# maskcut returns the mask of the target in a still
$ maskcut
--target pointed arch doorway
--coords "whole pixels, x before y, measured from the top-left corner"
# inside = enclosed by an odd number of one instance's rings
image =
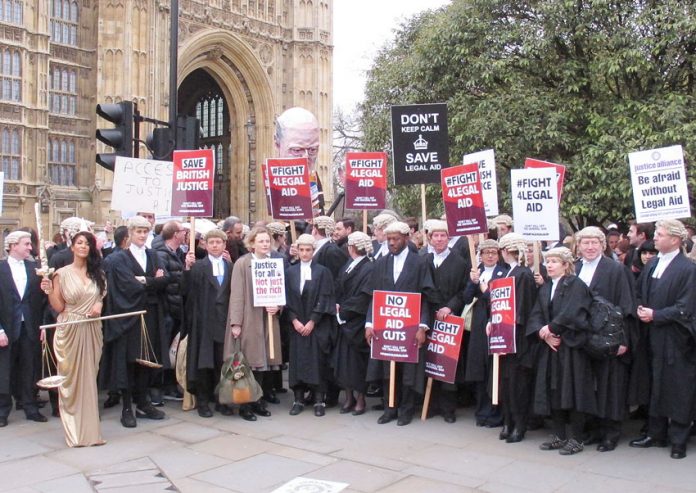
[[[230,215],[230,188],[231,180],[230,157],[231,153],[230,108],[222,90],[213,77],[204,69],[196,69],[187,76],[179,86],[178,95],[178,107],[180,115],[194,116],[199,120],[202,132],[202,136],[199,142],[200,149],[213,149],[215,156],[214,197],[213,213],[215,218],[224,218]]]

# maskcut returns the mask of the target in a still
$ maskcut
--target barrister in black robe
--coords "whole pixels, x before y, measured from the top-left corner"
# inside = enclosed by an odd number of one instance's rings
[[[397,418],[397,424],[401,426],[410,424],[415,410],[416,393],[424,393],[425,337],[431,322],[429,298],[433,296],[434,284],[429,270],[424,258],[407,248],[409,228],[405,223],[395,222],[385,228],[389,250],[389,254],[378,259],[373,270],[373,286],[375,290],[421,293],[420,327],[417,334],[417,341],[419,345],[419,363],[396,363],[396,387],[397,407],[389,407],[385,398],[385,412],[378,420],[378,424],[385,424]],[[369,359],[367,381],[382,381],[386,396],[389,387],[390,361]],[[366,337],[369,344],[373,338],[372,321],[373,300],[371,300],[367,315],[366,328]]]
[[[589,318],[592,297],[588,287],[575,276],[572,252],[564,247],[550,249],[546,254],[546,264],[550,281],[545,283],[539,291],[536,303],[527,323],[526,333],[530,336],[537,334],[542,341],[538,350],[533,409],[536,414],[542,416],[551,415],[554,427],[554,435],[550,441],[541,445],[542,450],[559,450],[564,456],[581,452],[586,414],[596,414],[597,409],[591,361],[583,349],[590,331]],[[570,425],[570,430],[565,429]]]
[[[223,361],[223,353],[230,294],[230,283],[232,271],[232,264],[222,256],[226,242],[225,233],[215,229],[205,236],[209,256],[196,262],[194,252],[187,254],[186,263],[181,282],[182,294],[186,300],[185,333],[188,337],[187,356],[187,390],[196,395],[198,412],[201,417],[209,417],[213,415],[209,405],[211,400],[215,401],[214,389],[219,377]]]
[[[488,339],[486,332],[486,326],[490,317],[490,301],[488,285],[491,280],[503,278],[507,272],[507,267],[502,265],[499,261],[498,245],[496,241],[488,239],[479,244],[479,251],[482,261],[478,268],[470,270],[469,281],[463,293],[464,304],[469,304],[475,301],[472,310],[471,325],[469,343],[466,349],[467,353],[464,378],[466,382],[474,382],[476,403],[475,419],[478,426],[496,427],[502,425],[502,417],[499,408],[493,406],[489,392],[492,363],[492,358],[489,354]]]
[[[597,386],[597,420],[591,418],[588,422],[590,441],[599,441],[598,450],[604,452],[614,450],[619,439],[621,430],[621,423],[627,414],[627,402],[628,378],[633,347],[635,347],[635,300],[633,283],[629,283],[629,273],[627,268],[602,254],[606,246],[606,240],[603,232],[595,227],[587,227],[577,233],[578,246],[581,259],[575,263],[576,275],[587,284],[591,292],[602,297],[620,309],[624,317],[624,331],[625,339],[618,356],[603,360],[592,360],[592,364]]]
[[[330,239],[335,226],[334,220],[326,216],[320,216],[315,218],[312,230],[312,235],[316,242],[313,260],[317,263],[327,268],[331,272],[334,282],[338,277],[341,269],[349,259],[348,255],[337,245]]]
[[[147,220],[139,216],[129,219],[129,235],[131,242],[129,247],[110,255],[111,261],[107,272],[107,314],[111,315],[143,310],[152,352],[146,356],[141,343],[141,317],[129,317],[107,321],[104,327],[105,350],[101,370],[104,380],[104,386],[110,390],[121,390],[123,398],[122,424],[126,427],[136,427],[131,406],[133,400],[136,404],[138,417],[153,419],[164,419],[164,413],[152,407],[146,388],[161,377],[161,370],[147,367],[136,362],[137,358],[155,359],[166,368],[170,368],[168,354],[170,334],[165,333],[164,310],[166,303],[163,295],[170,278],[160,266],[156,251],[145,248],[145,242],[150,226]],[[132,251],[137,253],[145,263],[144,270]]]
[[[436,319],[444,322],[449,315],[459,316],[464,308],[463,292],[467,284],[467,274],[470,270],[470,263],[451,250],[447,225],[446,221],[431,221],[428,237],[432,252],[426,254],[425,258],[435,286],[431,298],[431,309]],[[454,423],[456,419],[455,413],[457,401],[457,385],[439,381],[433,381],[433,395],[435,396],[444,420],[449,423]],[[460,350],[458,364],[464,365],[464,355],[468,340],[463,340]]]
[[[333,368],[337,383],[344,389],[346,398],[340,412],[345,413],[352,411],[355,416],[365,413],[365,395],[367,387],[366,375],[369,358],[369,347],[365,339],[365,325],[368,307],[372,296],[372,281],[373,263],[368,256],[372,250],[371,239],[361,231],[349,234],[346,243],[351,258],[341,270],[336,285],[337,320],[339,324],[338,329],[338,337],[333,354]]]
[[[505,439],[507,443],[516,443],[522,440],[526,432],[531,404],[535,360],[538,343],[538,336],[526,334],[526,325],[537,298],[537,289],[532,271],[526,266],[526,243],[522,235],[512,232],[506,234],[500,241],[501,254],[509,269],[505,277],[514,277],[516,323],[515,338],[516,352],[500,356],[500,399],[503,417],[503,428],[499,436],[500,439]]]
[[[316,416],[324,416],[324,402],[330,371],[329,361],[336,335],[334,282],[329,270],[312,259],[314,251],[314,240],[311,235],[303,234],[296,240],[300,261],[289,267],[286,273],[286,314],[292,326],[289,336],[289,385],[293,389],[295,398],[290,414],[295,415],[302,411],[304,391],[310,390],[314,392],[314,411]]]
[[[686,230],[680,222],[675,220],[665,220],[656,222],[655,246],[660,253],[659,257],[651,259],[638,279],[637,314],[641,322],[648,325],[651,357],[652,382],[647,436],[629,442],[633,447],[665,446],[668,438],[672,444],[672,458],[679,459],[686,456],[686,444],[694,414],[696,382],[696,332],[694,324],[694,311],[696,307],[696,266],[680,252],[682,242],[686,237]]]

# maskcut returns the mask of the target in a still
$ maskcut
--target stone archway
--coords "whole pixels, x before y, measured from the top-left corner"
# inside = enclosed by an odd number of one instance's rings
[[[253,51],[245,41],[229,31],[217,30],[204,30],[186,40],[179,49],[179,88],[188,75],[201,68],[215,80],[226,100],[229,119],[229,180],[233,184],[229,192],[229,205],[231,213],[242,218],[262,219],[267,216],[265,199],[260,170],[257,162],[273,155],[273,134],[275,111],[275,100],[267,74]],[[254,123],[255,137],[250,146],[245,125],[250,120]]]

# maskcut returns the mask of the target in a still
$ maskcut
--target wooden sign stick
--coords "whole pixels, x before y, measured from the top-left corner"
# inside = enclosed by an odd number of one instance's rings
[[[492,405],[498,405],[499,401],[499,375],[500,355],[496,353],[493,356],[492,394]]]
[[[433,381],[433,377],[428,377],[426,386],[426,390],[422,409],[421,418],[422,421],[426,421],[432,392]]]
[[[275,359],[274,339],[273,320],[273,315],[266,311],[267,317],[267,324],[269,336],[269,346],[270,344],[269,356],[271,360]]]
[[[291,242],[293,244],[296,242],[297,238],[297,233],[295,224],[294,220],[291,220],[290,222]]]
[[[476,259],[476,247],[475,245],[473,236],[469,235],[467,235],[468,244],[469,248],[469,251],[471,266],[472,269],[476,269],[478,266]]]
[[[367,234],[368,228],[368,212],[367,210],[363,210],[362,218],[363,220],[363,232]]]
[[[389,395],[388,406],[393,409],[395,406],[396,368],[396,361],[390,361],[390,366],[389,389]]]
[[[190,220],[189,245],[189,251],[196,253],[195,252],[195,241],[196,237],[195,222],[195,217],[191,215]]]
[[[533,270],[534,274],[539,274],[540,272],[541,259],[540,258],[540,242],[536,241],[533,244]]]

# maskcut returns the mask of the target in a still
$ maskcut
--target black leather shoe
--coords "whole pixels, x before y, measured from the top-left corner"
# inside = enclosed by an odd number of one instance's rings
[[[0,417],[0,428],[5,427],[8,425],[8,419],[5,417]]]
[[[212,411],[207,404],[203,404],[205,405],[200,405],[197,407],[198,415],[203,418],[209,418],[213,417],[213,413]]]
[[[396,415],[391,412],[386,411],[378,420],[378,424],[384,424],[388,423],[392,421],[396,418]]]
[[[135,418],[131,409],[127,409],[122,411],[121,419],[120,420],[123,427],[130,428],[134,428],[137,426],[137,422]]]
[[[661,440],[655,439],[649,436],[643,436],[643,437],[629,441],[629,447],[642,448],[658,447],[662,448],[667,447],[668,444],[666,440]]]
[[[225,416],[229,416],[233,415],[233,411],[230,407],[226,405],[216,404],[215,407],[215,411],[220,413],[221,415]]]
[[[271,416],[271,412],[261,405],[257,403],[252,406],[252,410],[254,414],[264,417],[269,417]]]
[[[136,417],[143,419],[161,420],[165,418],[165,413],[157,409],[150,403],[140,406],[136,407]]]
[[[598,444],[597,449],[600,452],[606,452],[613,451],[616,447],[616,443],[610,440],[603,440]]]
[[[511,432],[508,426],[504,425],[502,429],[499,434],[499,440],[505,440],[509,437]]]
[[[506,439],[506,443],[517,443],[521,442],[524,438],[526,432],[515,429],[509,435]]]
[[[354,408],[354,404],[350,404],[352,405],[343,405],[340,409],[339,413],[342,414],[347,414],[352,412]]]
[[[363,414],[367,411],[366,410],[365,408],[359,409],[357,408],[353,410],[351,414],[354,416],[358,416]]]
[[[403,416],[399,416],[397,422],[397,426],[405,426],[410,424],[412,420],[412,416],[410,415],[405,415]]]
[[[671,451],[670,457],[673,459],[682,459],[686,457],[686,446],[687,445],[684,444],[680,445],[673,445]]]
[[[120,403],[120,396],[117,394],[109,394],[108,398],[104,401],[103,407],[106,409],[112,408]]]
[[[300,414],[303,410],[304,409],[304,405],[298,402],[294,402],[292,407],[289,413],[292,417],[293,416]]]
[[[456,416],[453,414],[448,414],[444,415],[444,421],[447,423],[451,424],[456,422]]]
[[[242,406],[239,411],[239,415],[243,419],[247,421],[256,421],[257,417],[251,410],[244,406]]]
[[[277,397],[275,392],[271,392],[262,396],[263,400],[269,403],[274,404],[279,404],[280,402],[279,398]]]
[[[317,417],[321,417],[325,415],[325,404],[323,403],[318,403],[314,405],[314,415]]]
[[[47,418],[37,411],[34,413],[30,414],[26,416],[26,419],[31,421],[44,423],[42,422],[47,422]]]

